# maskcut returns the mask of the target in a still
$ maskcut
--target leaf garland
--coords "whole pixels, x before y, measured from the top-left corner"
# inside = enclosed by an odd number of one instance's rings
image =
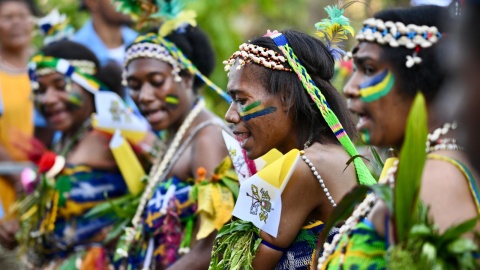
[[[242,269],[249,270],[253,270],[252,263],[261,241],[260,234],[260,230],[250,222],[241,220],[237,220],[229,223],[222,227],[217,236],[214,243],[211,261],[210,260],[209,270],[238,270]]]

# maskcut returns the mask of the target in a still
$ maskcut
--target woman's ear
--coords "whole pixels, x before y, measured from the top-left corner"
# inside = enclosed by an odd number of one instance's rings
[[[293,104],[290,100],[291,99],[287,92],[288,91],[284,91],[281,95],[280,99],[281,105],[282,110],[286,112],[288,111],[292,108]]]
[[[193,85],[195,77],[195,76],[190,74],[186,74],[181,76],[182,80],[181,82],[183,89],[192,89],[193,91]]]

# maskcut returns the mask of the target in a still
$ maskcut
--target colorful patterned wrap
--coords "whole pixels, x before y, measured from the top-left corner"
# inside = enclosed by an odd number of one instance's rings
[[[61,174],[56,177],[56,191],[65,194],[59,198],[58,207],[58,214],[55,224],[55,228],[53,232],[54,238],[47,242],[45,248],[51,251],[49,257],[53,258],[58,257],[63,257],[73,250],[76,246],[92,244],[96,239],[94,239],[104,227],[111,225],[116,221],[115,214],[108,215],[101,218],[89,218],[84,215],[93,207],[106,200],[105,194],[109,198],[114,198],[128,193],[127,187],[120,172],[116,172],[94,169],[90,167],[81,165],[68,165],[64,169]]]
[[[144,262],[151,259],[147,258],[149,242],[153,241],[153,252],[152,265],[161,265],[166,267],[174,263],[180,256],[179,251],[182,240],[186,235],[191,233],[196,216],[195,217],[196,204],[190,198],[190,192],[194,184],[193,181],[183,181],[174,176],[169,179],[159,184],[148,203],[145,210],[144,227],[143,243],[145,243],[139,250],[135,252],[135,257],[130,254],[129,265],[133,269],[141,268]]]
[[[354,229],[347,245],[342,269],[373,270],[386,269],[387,264],[385,259],[386,249],[386,243],[384,238],[377,234],[373,225],[369,220],[365,219],[363,221],[358,223]],[[337,248],[326,263],[326,269],[340,269],[340,261],[342,248],[345,244],[345,239],[342,239]]]
[[[282,257],[279,262],[275,268],[275,270],[288,270],[293,269],[302,270],[310,270],[315,265],[313,255],[315,254],[318,238],[324,226],[324,222],[319,221],[310,225],[303,227],[295,239],[293,243],[284,253]]]
[[[357,224],[352,234],[347,246],[344,259],[343,269],[366,269],[370,270],[381,269],[386,269],[387,265],[385,258],[387,246],[385,238],[379,236],[375,230],[372,223],[369,220],[365,219],[363,221]],[[441,160],[451,164],[459,169],[465,177],[469,185],[472,197],[480,213],[478,197],[479,191],[472,174],[465,165],[454,159],[448,157],[431,154],[427,158],[437,160]],[[342,239],[334,253],[329,258],[324,269],[339,269],[339,262],[341,255],[341,247],[343,247],[345,243],[345,239]]]

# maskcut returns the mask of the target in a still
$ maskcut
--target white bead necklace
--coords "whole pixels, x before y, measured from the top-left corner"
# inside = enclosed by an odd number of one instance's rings
[[[333,253],[342,238],[347,235],[350,237],[351,233],[354,229],[356,225],[360,222],[369,214],[375,203],[377,199],[373,193],[370,193],[358,206],[353,212],[351,216],[347,219],[344,225],[339,229],[339,233],[334,236],[331,243],[324,243],[324,249],[322,255],[318,260],[317,269],[322,269],[323,265],[327,262],[329,258]],[[395,181],[395,175],[397,171],[398,165],[398,159],[393,165],[387,172],[386,181],[392,188]],[[342,264],[345,257],[342,249],[342,255],[340,258],[340,264]]]
[[[300,153],[301,158],[303,159],[305,163],[309,166],[315,177],[319,182],[328,199],[332,204],[335,208],[337,206],[324,182],[322,178],[311,161],[306,157],[305,152],[304,150],[301,150]]]
[[[427,135],[426,150],[427,154],[433,151],[442,150],[458,150],[461,148],[457,145],[455,140],[447,140],[439,141],[440,136],[445,135],[451,130],[454,130],[458,127],[457,122],[454,122],[450,123],[446,123],[441,127],[436,129],[431,133]],[[433,146],[432,145],[432,144],[437,144]]]

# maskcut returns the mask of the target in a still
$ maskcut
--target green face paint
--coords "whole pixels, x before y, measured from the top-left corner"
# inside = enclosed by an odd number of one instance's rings
[[[83,103],[83,98],[80,93],[72,92],[68,92],[67,101],[67,108],[72,109],[79,109],[82,107]]]
[[[395,81],[393,73],[386,69],[384,72],[359,85],[361,99],[365,102],[372,102],[377,100],[381,98],[389,93],[393,87]]]
[[[242,112],[240,112],[240,116],[241,116],[243,120],[248,121],[252,119],[257,117],[266,115],[274,112],[278,109],[275,107],[266,107],[261,104],[261,101],[256,101],[246,106],[242,110]]]
[[[175,108],[176,107],[179,105],[179,100],[178,96],[171,94],[170,94],[166,96],[165,101],[169,107]]]
[[[371,144],[370,135],[368,130],[364,129],[361,132],[361,137],[362,141],[366,144]]]

